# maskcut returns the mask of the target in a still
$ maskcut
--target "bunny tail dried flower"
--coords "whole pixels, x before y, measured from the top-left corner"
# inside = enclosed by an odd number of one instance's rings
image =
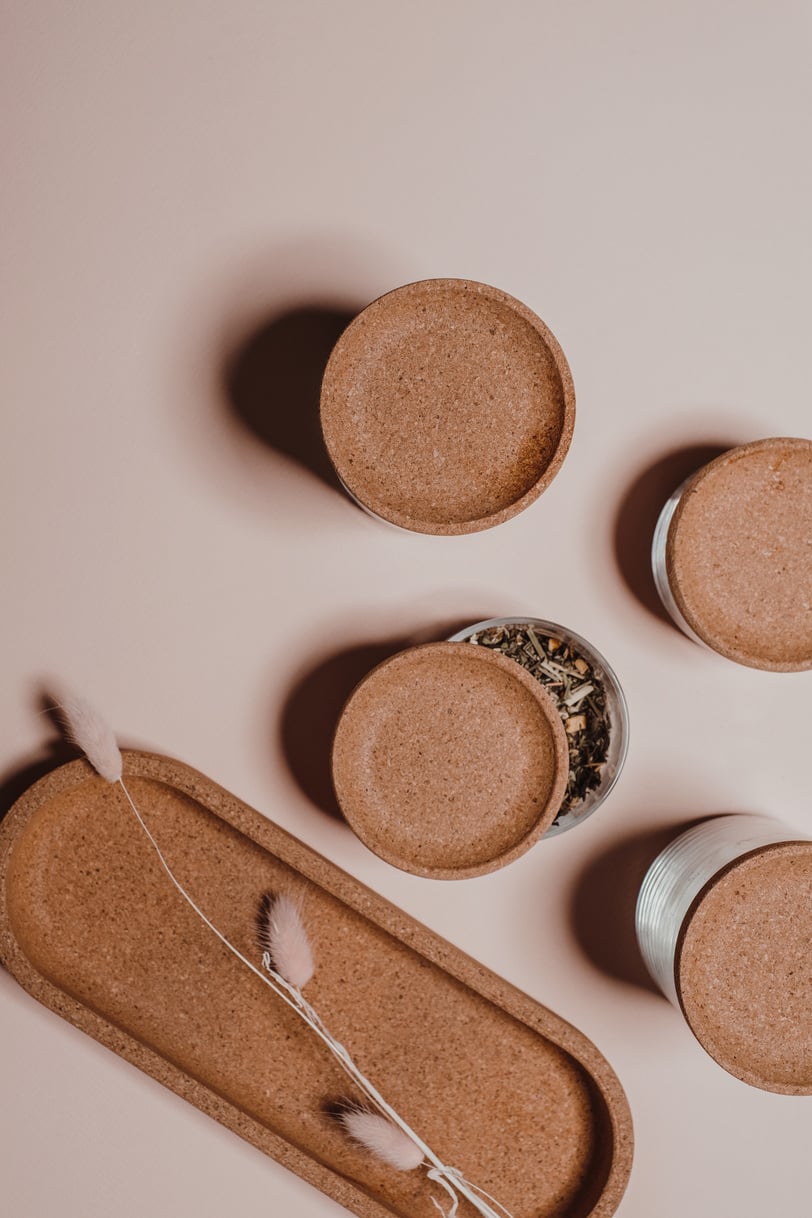
[[[72,695],[63,697],[58,707],[68,738],[80,748],[96,771],[109,782],[120,787],[139,825],[171,882],[184,900],[199,918],[227,949],[264,983],[271,986],[290,1006],[295,1005],[262,971],[240,952],[210,920],[194,901],[175,875],[139,809],[123,778],[123,760],[113,729],[86,699]]]
[[[301,906],[299,902],[284,894],[273,896],[268,895],[263,899],[260,917],[260,945],[268,952],[275,971],[286,981],[297,990],[301,989],[313,978],[314,964],[311,946],[301,918]]]
[[[58,707],[68,737],[85,755],[87,759],[100,776],[110,783],[119,782],[122,774],[122,758],[114,733],[107,723],[87,700],[79,696],[65,695]]]
[[[399,1171],[409,1171],[420,1167],[425,1161],[422,1149],[404,1132],[385,1117],[363,1108],[350,1108],[341,1113],[339,1118],[347,1134],[377,1157]]]

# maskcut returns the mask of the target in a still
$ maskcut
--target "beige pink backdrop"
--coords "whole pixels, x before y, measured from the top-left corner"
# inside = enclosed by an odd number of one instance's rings
[[[633,881],[658,830],[729,809],[772,813],[812,832],[809,785],[810,674],[768,675],[726,664],[689,643],[654,613],[645,576],[646,533],[658,498],[708,449],[770,434],[810,434],[811,17],[807,3],[393,3],[3,1],[2,39],[3,497],[2,767],[7,797],[21,767],[41,756],[52,731],[39,706],[41,685],[60,676],[102,704],[127,742],[158,748],[196,766],[584,1030],[608,1056],[626,1086],[636,1122],[637,1157],[620,1218],[806,1213],[812,1103],[747,1089],[710,1062],[674,1011],[645,984],[627,937]],[[504,872],[454,885],[421,880],[388,868],[326,812],[322,748],[338,688],[396,639],[441,635],[449,624],[512,611],[551,617],[587,635],[615,665],[629,697],[633,742],[623,781],[589,825],[540,846]],[[307,436],[287,419],[313,397],[319,365],[344,319],[383,290],[417,278],[452,275],[488,281],[520,297],[549,323],[570,359],[579,403],[574,446],[551,490],[520,518],[489,533],[449,540],[396,534],[365,517],[324,481]],[[0,1208],[14,1218],[269,1215],[327,1218],[339,1207],[31,1001],[6,974],[0,975]],[[262,410],[275,393],[281,421],[270,429]]]

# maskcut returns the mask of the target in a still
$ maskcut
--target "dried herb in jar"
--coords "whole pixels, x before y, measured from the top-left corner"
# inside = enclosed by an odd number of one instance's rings
[[[591,664],[570,642],[540,633],[529,624],[510,624],[486,628],[472,635],[468,641],[499,652],[519,663],[542,684],[555,703],[565,728],[569,750],[569,768],[567,788],[555,824],[560,816],[582,801],[587,793],[600,785],[602,768],[609,751],[610,725],[604,686]]]

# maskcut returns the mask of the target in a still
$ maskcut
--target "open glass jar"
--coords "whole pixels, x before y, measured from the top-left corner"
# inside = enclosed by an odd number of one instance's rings
[[[629,733],[628,707],[620,684],[613,670],[598,650],[576,632],[548,620],[519,616],[494,618],[478,622],[457,632],[449,641],[472,643],[502,653],[517,662],[539,681],[556,703],[567,733],[570,757],[570,768],[567,787],[560,809],[545,836],[561,833],[586,820],[604,801],[617,782],[627,754]]]

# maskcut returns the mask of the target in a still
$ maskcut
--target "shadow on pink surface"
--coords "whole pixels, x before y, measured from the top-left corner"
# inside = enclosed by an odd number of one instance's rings
[[[52,738],[46,741],[36,755],[5,771],[0,777],[0,821],[4,818],[16,801],[35,783],[60,766],[76,759],[80,756],[79,750],[65,739],[58,713],[55,708],[53,698],[42,690],[35,695],[34,706],[42,721],[53,733]]]
[[[639,891],[648,868],[660,852],[680,834],[705,818],[692,818],[628,835],[617,842],[602,854],[592,858],[578,875],[570,896],[570,919],[575,937],[583,953],[597,969],[615,979],[660,995],[661,991],[648,973],[638,946],[635,930],[635,908]]]
[[[672,624],[656,590],[651,569],[651,546],[657,520],[666,502],[681,483],[708,462],[735,445],[736,441],[724,442],[706,442],[671,450],[643,469],[629,485],[619,505],[614,522],[614,553],[617,567],[628,588],[641,605],[656,617],[667,623]]]
[[[283,751],[290,771],[303,793],[323,812],[338,819],[343,819],[333,788],[331,772],[331,752],[333,735],[343,706],[356,685],[378,664],[408,645],[408,639],[400,637],[346,648],[318,662],[299,679],[289,693],[282,708],[279,729]]]
[[[304,794],[321,811],[337,819],[343,819],[334,791],[331,770],[332,741],[341,712],[348,698],[360,681],[377,665],[407,647],[445,639],[478,618],[472,616],[463,621],[459,619],[437,623],[406,635],[394,635],[374,642],[347,647],[321,659],[296,680],[285,699],[280,716],[278,729],[284,755],[291,774]]]
[[[355,310],[312,304],[278,311],[258,326],[235,348],[227,359],[223,375],[226,402],[231,413],[259,441],[296,462],[333,489],[341,491],[340,484],[332,468],[322,440],[319,415],[320,390],[323,373],[334,345],[361,305]]]
[[[16,767],[10,769],[0,776],[0,822],[5,817],[12,807],[28,788],[62,765],[75,760],[80,756],[77,749],[66,742],[53,741],[41,753]]]

